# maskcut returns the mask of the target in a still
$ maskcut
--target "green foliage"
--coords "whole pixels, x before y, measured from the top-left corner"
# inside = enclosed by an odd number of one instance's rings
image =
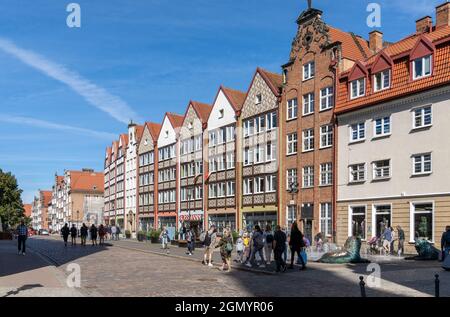
[[[24,216],[24,210],[22,200],[21,198],[22,190],[18,188],[17,180],[14,175],[9,172],[5,174],[0,168],[0,216],[2,224],[8,226],[13,227],[17,225]]]
[[[236,242],[237,241],[239,237],[239,233],[235,231],[232,232],[233,241]]]
[[[150,237],[153,239],[159,239],[160,233],[161,235],[161,230],[152,230],[150,233]]]

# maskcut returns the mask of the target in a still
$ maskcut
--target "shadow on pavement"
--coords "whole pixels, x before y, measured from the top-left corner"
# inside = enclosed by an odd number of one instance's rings
[[[24,285],[20,287],[15,290],[7,292],[4,296],[1,297],[6,297],[18,295],[21,292],[29,290],[36,288],[40,288],[44,286],[41,284],[27,284],[29,285]]]

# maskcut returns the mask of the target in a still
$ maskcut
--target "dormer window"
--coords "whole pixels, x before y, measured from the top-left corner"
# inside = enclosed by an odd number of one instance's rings
[[[261,94],[257,94],[255,98],[255,104],[257,104],[257,105],[262,103],[262,96]]]
[[[224,117],[224,109],[220,109],[219,112],[219,119],[225,118]]]
[[[165,132],[165,138],[168,138],[169,136],[169,132],[167,129]]]
[[[189,122],[188,125],[188,127],[190,130],[193,129],[193,122]]]
[[[287,71],[287,69],[283,69],[283,84],[287,84],[288,69]]]
[[[374,91],[376,92],[390,88],[391,82],[391,72],[389,69],[384,71],[376,73],[374,76]]]
[[[307,80],[314,78],[315,74],[315,63],[313,62],[309,62],[303,66],[303,79],[304,81]]]
[[[365,96],[365,78],[361,78],[350,82],[351,94],[351,99],[354,99]]]
[[[413,60],[412,65],[413,63],[413,79],[415,80],[430,76],[432,72],[432,55],[429,55]]]

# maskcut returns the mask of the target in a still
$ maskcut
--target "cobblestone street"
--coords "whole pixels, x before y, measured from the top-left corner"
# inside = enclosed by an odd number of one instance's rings
[[[30,238],[28,242],[31,249],[43,255],[55,264],[61,272],[68,274],[66,268],[69,263],[78,263],[81,268],[81,293],[88,296],[205,296],[256,297],[275,296],[293,296],[298,297],[323,296],[356,297],[361,296],[358,283],[360,275],[366,275],[367,265],[330,265],[309,263],[307,271],[292,270],[284,274],[270,274],[235,269],[230,273],[223,273],[216,268],[209,268],[201,265],[199,256],[189,258],[184,255],[184,249],[173,247],[169,256],[160,253],[159,246],[131,241],[122,241],[102,247],[91,247],[70,246],[66,248],[58,238],[38,238]],[[450,296],[450,274],[442,270],[437,262],[395,261],[381,264],[381,288],[367,288],[367,296],[434,296],[434,274],[439,273],[441,277],[441,296]],[[196,254],[203,253],[201,249]]]

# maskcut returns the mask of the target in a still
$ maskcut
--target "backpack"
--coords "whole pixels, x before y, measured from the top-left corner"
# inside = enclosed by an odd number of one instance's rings
[[[263,236],[262,234],[258,232],[258,233],[254,234],[257,236],[254,237],[254,241],[255,247],[259,248],[258,249],[263,247],[264,245],[263,240]]]
[[[206,232],[204,232],[200,235],[199,239],[201,243],[202,241],[202,244],[205,240],[206,236]]]
[[[206,232],[205,237],[203,242],[205,246],[210,246],[211,244],[211,237],[208,232],[207,234]]]
[[[274,241],[274,237],[270,232],[266,237],[266,243],[270,244],[271,243]]]
[[[226,247],[226,251],[228,252],[232,252],[233,250],[233,246],[231,242],[227,242]]]

